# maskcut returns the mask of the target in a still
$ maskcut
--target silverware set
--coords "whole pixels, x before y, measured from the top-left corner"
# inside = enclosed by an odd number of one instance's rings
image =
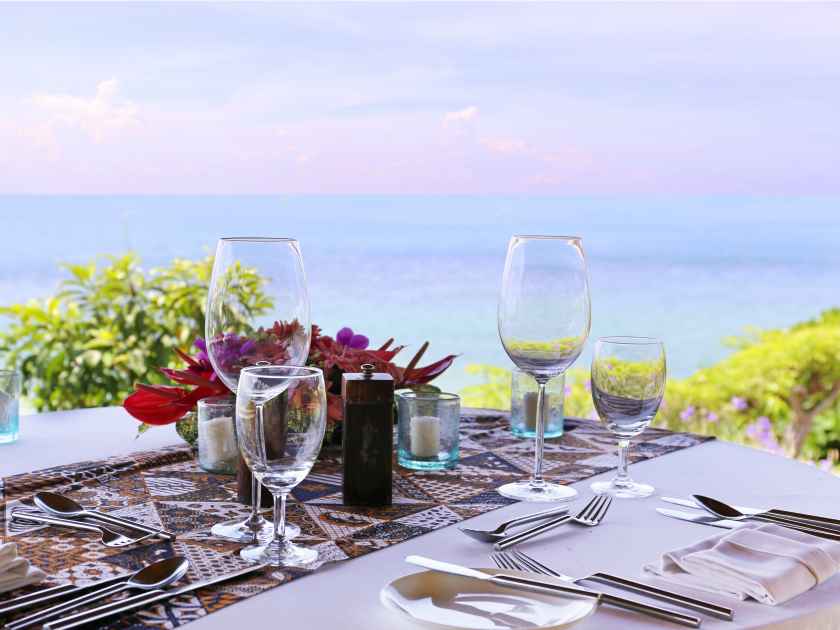
[[[669,518],[726,529],[735,529],[747,525],[749,521],[770,523],[830,540],[840,541],[840,520],[819,516],[774,509],[763,509],[729,505],[721,501],[701,495],[693,495],[693,499],[684,499],[669,497],[661,497],[665,502],[691,508],[695,512],[687,512],[657,507],[657,512]]]
[[[139,523],[94,510],[86,509],[75,501],[63,495],[49,492],[39,492],[32,499],[38,510],[27,507],[17,507],[9,511],[11,520],[22,524],[35,523],[50,525],[91,532],[99,534],[99,540],[104,546],[116,548],[134,544],[150,538],[159,538],[170,541],[175,539],[175,534]]]
[[[575,584],[585,581],[592,581],[610,585],[622,589],[631,591],[725,620],[730,621],[734,620],[734,610],[717,604],[656,587],[648,584],[601,572],[576,578],[556,571],[548,567],[521,551],[514,550],[510,552],[496,552],[491,554],[491,560],[500,568],[529,572],[552,576],[567,582]],[[608,596],[603,603],[611,603]],[[701,624],[698,619],[696,625]]]
[[[62,585],[40,590],[5,602],[0,609],[0,618],[31,608],[40,607],[37,611],[7,623],[2,627],[6,630],[21,630],[35,626],[56,630],[67,630],[127,612],[139,609],[182,594],[247,575],[262,569],[265,565],[253,565],[235,572],[200,582],[188,584],[174,588],[167,588],[185,576],[191,566],[183,557],[175,556],[148,565],[134,572],[109,578],[84,586]],[[92,608],[85,608],[108,599],[124,591],[140,591],[133,595]],[[47,607],[42,606],[53,603]]]

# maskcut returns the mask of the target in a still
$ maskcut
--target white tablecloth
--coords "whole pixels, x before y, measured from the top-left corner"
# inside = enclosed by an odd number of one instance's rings
[[[271,626],[312,630],[400,628],[410,626],[379,604],[379,588],[393,578],[416,571],[402,560],[408,554],[419,554],[476,567],[492,566],[488,558],[490,548],[466,537],[452,526],[349,561],[326,566],[317,573],[219,611],[188,626],[197,630],[264,627],[272,619]],[[784,507],[840,517],[840,480],[816,468],[735,445],[715,441],[631,466],[632,475],[656,486],[658,495],[684,496],[696,492],[759,507]],[[653,508],[663,505],[656,496],[642,500],[616,500],[604,523],[596,528],[567,527],[523,545],[523,549],[566,574],[579,575],[599,569],[636,578],[643,563],[654,559],[661,551],[681,546],[721,530],[671,520],[658,515]],[[178,443],[173,426],[153,429],[135,441],[136,423],[120,407],[25,416],[21,420],[21,439],[13,445],[0,445],[0,476],[89,459]],[[704,617],[703,628],[783,628],[806,630],[840,628],[840,576],[778,608],[717,598],[737,611],[734,624]],[[679,627],[605,607],[576,628],[591,630]],[[489,527],[509,517],[539,509],[532,505],[517,504],[471,519],[472,526]],[[584,497],[589,497],[588,480],[575,485]]]

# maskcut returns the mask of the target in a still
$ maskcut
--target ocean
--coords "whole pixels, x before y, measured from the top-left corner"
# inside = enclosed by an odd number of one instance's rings
[[[670,376],[682,377],[722,359],[730,351],[721,340],[749,329],[787,326],[840,303],[840,198],[683,197],[621,197],[220,196],[0,196],[0,214],[4,225],[0,264],[0,305],[50,295],[64,275],[58,265],[86,261],[98,255],[136,251],[146,267],[165,265],[175,257],[196,258],[213,252],[217,237],[243,235],[292,236],[300,239],[310,286],[313,320],[331,335],[345,324],[379,343],[392,336],[409,347],[403,361],[426,339],[432,344],[425,358],[430,361],[452,352],[461,356],[437,384],[455,391],[475,381],[463,371],[470,362],[510,366],[496,334],[496,302],[508,238],[513,233],[575,234],[582,236],[590,267],[593,312],[591,340],[601,335],[655,335],[665,340]],[[588,350],[575,365],[588,367]]]

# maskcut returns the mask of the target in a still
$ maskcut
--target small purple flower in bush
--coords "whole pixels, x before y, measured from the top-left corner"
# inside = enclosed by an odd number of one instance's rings
[[[718,414],[712,411],[709,411],[706,417],[707,421],[714,423],[718,422],[719,418]]]
[[[730,404],[738,411],[745,411],[749,406],[749,405],[746,399],[738,396],[733,396],[730,401]]]
[[[771,452],[776,453],[781,453],[782,449],[775,436],[771,420],[767,416],[762,416],[746,427],[746,432],[747,436],[759,443],[762,447]]]
[[[367,348],[369,344],[369,340],[366,336],[359,334],[354,334],[354,331],[348,327],[342,327],[336,335],[336,341],[340,344],[355,349],[363,350]]]
[[[695,412],[695,407],[692,405],[687,406],[680,414],[680,418],[684,421],[688,421],[694,416]]]
[[[564,395],[567,397],[571,395],[572,393],[572,387],[569,385],[565,385],[564,390]]]
[[[819,469],[827,472],[831,472],[833,468],[833,462],[831,458],[826,458],[819,461],[818,464]]]

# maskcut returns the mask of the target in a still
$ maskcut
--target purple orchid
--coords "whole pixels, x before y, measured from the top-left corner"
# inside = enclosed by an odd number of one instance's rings
[[[218,364],[222,369],[231,370],[240,363],[242,358],[253,352],[256,346],[252,339],[232,333],[228,333],[211,340],[210,344],[212,347]],[[193,344],[201,351],[198,356],[209,359],[207,348],[207,342],[203,339],[197,338]]]
[[[738,396],[733,396],[730,401],[730,404],[738,411],[745,411],[749,406],[749,405],[746,399]]]
[[[335,338],[338,343],[353,349],[362,350],[367,349],[369,342],[368,337],[360,334],[355,334],[351,328],[347,327],[343,327],[338,332]]]

